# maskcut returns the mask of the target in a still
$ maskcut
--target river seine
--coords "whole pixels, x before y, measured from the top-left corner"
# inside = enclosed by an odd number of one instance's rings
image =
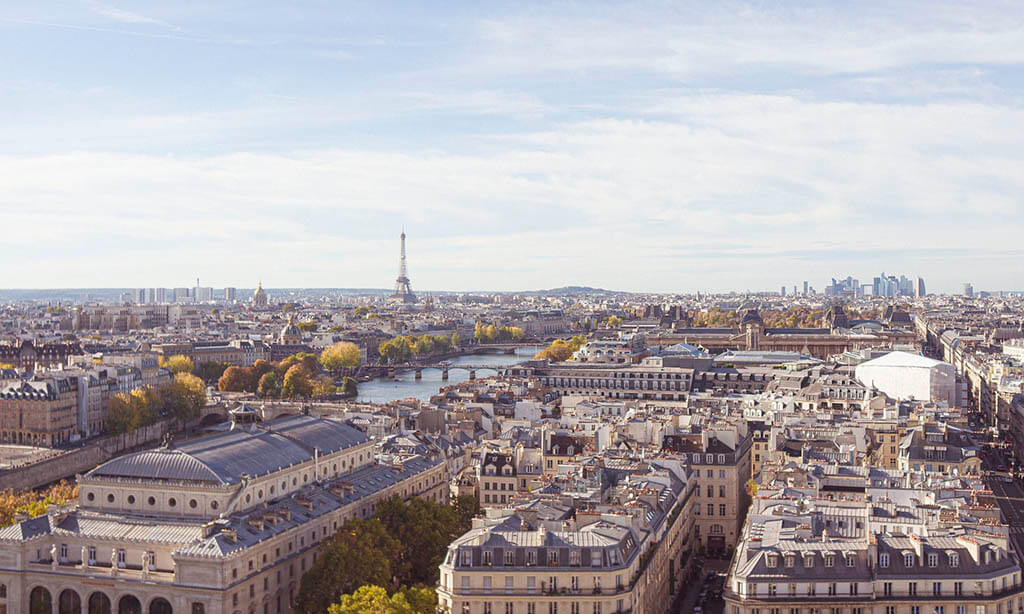
[[[452,368],[449,372],[449,378],[446,382],[441,380],[441,371],[437,369],[423,369],[422,380],[415,380],[415,371],[409,370],[399,371],[395,380],[377,379],[359,383],[357,401],[383,403],[411,397],[425,401],[438,392],[441,387],[454,384],[469,379],[469,371]],[[506,367],[531,359],[541,348],[537,347],[523,347],[517,349],[516,354],[485,354],[456,357],[450,361],[452,367],[463,365]],[[477,372],[477,379],[494,375],[494,371],[482,370]]]

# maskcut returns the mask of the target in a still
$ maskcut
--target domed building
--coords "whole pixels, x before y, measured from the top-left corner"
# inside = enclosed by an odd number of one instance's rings
[[[289,315],[289,319],[287,324],[281,331],[279,335],[279,342],[280,344],[289,346],[302,344],[302,336],[301,332],[294,323],[294,315]]]
[[[263,309],[268,307],[268,298],[262,286],[261,282],[258,282],[258,286],[254,293],[252,300],[253,307],[257,309]]]

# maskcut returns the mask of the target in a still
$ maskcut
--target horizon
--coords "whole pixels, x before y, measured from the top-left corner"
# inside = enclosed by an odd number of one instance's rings
[[[7,55],[0,105],[9,126],[0,140],[0,209],[6,232],[0,256],[7,265],[1,285],[13,288],[99,287],[115,278],[126,287],[181,287],[173,278],[217,279],[216,287],[243,287],[260,278],[274,288],[389,287],[398,273],[399,232],[406,228],[411,288],[491,288],[492,292],[577,285],[646,293],[770,292],[807,281],[821,292],[829,279],[851,275],[866,283],[882,272],[925,278],[929,292],[956,294],[965,282],[982,291],[1024,287],[1023,131],[1011,129],[1024,118],[1024,16],[1013,4],[928,2],[758,6],[741,2],[680,4],[524,3],[509,6],[309,5],[302,10],[264,1],[245,6],[86,0],[44,6],[20,0],[0,8],[0,47]]]

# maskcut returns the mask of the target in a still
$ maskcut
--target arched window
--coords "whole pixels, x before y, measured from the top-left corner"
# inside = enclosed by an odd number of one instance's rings
[[[131,595],[126,595],[119,600],[118,607],[118,614],[142,614],[142,606],[139,600],[135,597]]]
[[[81,600],[77,592],[71,589],[65,589],[59,594],[58,601],[59,606],[58,609],[59,614],[81,614]]]
[[[36,587],[30,592],[29,614],[53,614],[52,603],[52,598],[50,593],[45,587]]]
[[[157,597],[150,602],[149,609],[149,614],[173,614],[172,606],[167,600],[161,597]]]
[[[103,593],[98,591],[91,594],[88,601],[88,614],[111,614],[111,603],[109,598]]]

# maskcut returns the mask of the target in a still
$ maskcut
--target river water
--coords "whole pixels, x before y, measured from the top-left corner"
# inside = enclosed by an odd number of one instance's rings
[[[411,397],[425,401],[438,392],[442,387],[470,379],[469,372],[462,369],[450,369],[448,381],[442,381],[440,369],[423,369],[422,380],[416,380],[414,370],[404,370],[397,373],[395,380],[376,379],[358,384],[358,401],[378,403],[383,403]],[[449,361],[452,366],[463,365],[506,367],[531,359],[541,348],[537,347],[523,347],[517,349],[515,354],[487,354],[460,356]],[[492,376],[495,372],[486,370],[476,372],[477,378]]]

